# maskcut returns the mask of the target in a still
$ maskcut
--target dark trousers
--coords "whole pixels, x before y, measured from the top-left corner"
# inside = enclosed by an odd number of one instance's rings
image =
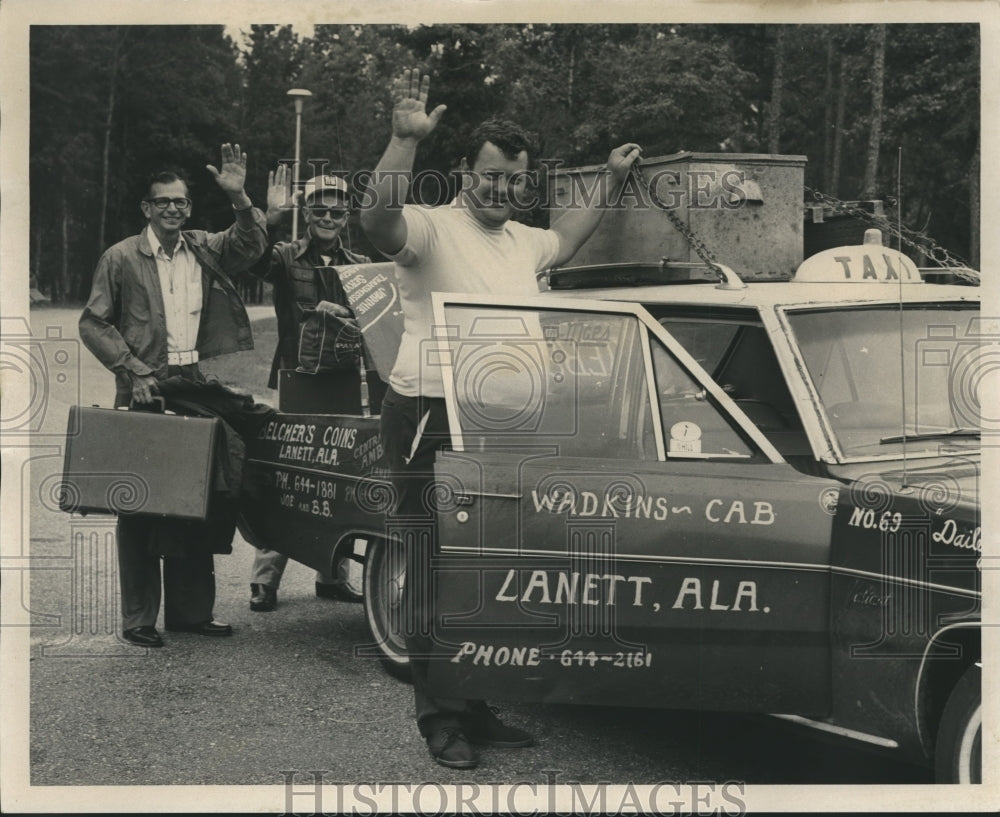
[[[152,546],[155,538],[153,528],[160,520],[142,516],[121,516],[118,521],[117,540],[123,629],[155,625],[161,603],[161,580],[160,555]],[[184,556],[164,556],[162,572],[164,603],[164,623],[168,628],[212,620],[215,597],[214,556],[208,550]]]
[[[161,601],[161,557],[157,542],[163,535],[163,522],[152,516],[119,516],[117,528],[117,543],[123,629],[155,625]],[[215,596],[214,557],[207,547],[203,550],[190,546],[197,543],[179,543],[178,551],[185,555],[163,556],[162,578],[164,601],[164,622],[167,627],[180,626],[212,620]],[[179,375],[195,381],[203,379],[196,364],[179,367],[169,367],[168,376]],[[128,395],[116,395],[115,406],[128,405]]]
[[[435,453],[450,441],[448,420],[444,400],[439,398],[405,397],[389,388],[381,405],[380,436],[396,497],[396,508],[387,516],[387,535],[404,543],[406,551],[406,579],[404,587],[405,637],[412,675],[417,723],[421,733],[425,738],[444,726],[461,726],[462,717],[473,702],[464,699],[435,697],[427,693],[429,657],[432,641],[431,559],[436,541],[436,520],[431,489]]]

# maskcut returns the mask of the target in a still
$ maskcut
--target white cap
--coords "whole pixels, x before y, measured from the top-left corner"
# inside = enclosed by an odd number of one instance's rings
[[[308,180],[304,186],[303,197],[303,201],[307,201],[316,194],[328,191],[338,193],[345,197],[348,197],[348,188],[346,182],[342,179],[338,177],[327,175],[321,175]]]

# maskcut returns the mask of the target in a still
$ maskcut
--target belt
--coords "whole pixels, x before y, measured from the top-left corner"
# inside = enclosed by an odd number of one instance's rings
[[[199,362],[199,354],[197,350],[189,350],[191,351],[172,352],[168,352],[168,365],[181,366],[193,364]]]

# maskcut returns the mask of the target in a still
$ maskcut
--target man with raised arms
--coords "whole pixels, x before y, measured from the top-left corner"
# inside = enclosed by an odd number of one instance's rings
[[[462,188],[452,203],[436,208],[399,204],[404,202],[418,144],[435,129],[447,106],[441,105],[426,113],[430,80],[415,69],[405,72],[395,87],[391,139],[375,171],[361,215],[361,223],[373,245],[395,262],[405,328],[381,414],[381,438],[397,501],[389,516],[390,531],[415,530],[423,534],[407,537],[406,605],[412,625],[405,635],[411,665],[418,727],[437,763],[454,768],[472,768],[478,763],[475,744],[514,748],[533,744],[530,733],[503,724],[483,701],[437,698],[428,693],[427,680],[430,646],[430,560],[434,534],[434,511],[424,501],[433,472],[436,451],[450,442],[441,368],[421,361],[433,339],[431,293],[437,291],[537,296],[537,273],[568,261],[596,229],[607,203],[621,188],[641,150],[632,142],[612,150],[607,163],[608,181],[587,206],[568,210],[550,230],[531,227],[510,220],[528,184],[530,137],[514,123],[496,118],[483,123],[473,134],[462,162]]]

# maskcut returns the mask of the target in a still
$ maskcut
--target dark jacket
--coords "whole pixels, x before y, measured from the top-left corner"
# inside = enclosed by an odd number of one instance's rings
[[[272,248],[269,264],[259,263],[251,272],[273,285],[273,297],[278,327],[278,340],[268,384],[270,388],[277,388],[277,370],[284,368],[294,369],[299,365],[298,354],[300,327],[305,318],[305,311],[314,309],[320,300],[324,300],[350,307],[336,270],[336,266],[346,266],[371,262],[368,257],[348,250],[341,243],[331,257],[331,266],[325,266],[308,233],[294,242],[277,242]]]
[[[104,366],[115,373],[117,397],[127,399],[132,390],[129,374],[150,375],[162,380],[167,376],[167,336],[165,311],[155,259],[145,231],[115,244],[103,254],[95,270],[90,298],[79,321],[80,339]],[[203,303],[196,348],[202,358],[253,348],[252,334],[246,308],[229,277],[247,270],[264,253],[267,243],[264,214],[254,208],[254,229],[244,230],[235,223],[225,231],[211,234],[200,230],[182,231],[184,239],[201,265],[202,273]]]

